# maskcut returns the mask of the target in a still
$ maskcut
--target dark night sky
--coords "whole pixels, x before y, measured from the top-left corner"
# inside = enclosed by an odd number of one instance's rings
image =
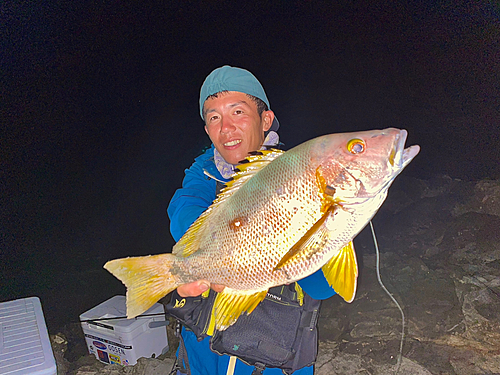
[[[180,186],[184,170],[208,143],[198,111],[198,91],[207,73],[224,64],[247,68],[259,78],[281,123],[281,137],[288,148],[321,134],[389,127],[406,128],[409,132],[408,144],[420,144],[423,150],[402,175],[423,178],[444,174],[463,179],[500,178],[500,33],[499,8],[491,1],[332,1],[286,1],[263,2],[183,1],[176,6],[167,1],[83,1],[47,2],[3,2],[0,6],[0,89],[1,147],[0,156],[1,220],[0,255],[2,263],[0,301],[34,295],[40,295],[50,329],[61,323],[66,310],[72,318],[122,290],[121,284],[101,268],[106,260],[117,257],[165,252],[172,246],[165,209],[175,189]]]

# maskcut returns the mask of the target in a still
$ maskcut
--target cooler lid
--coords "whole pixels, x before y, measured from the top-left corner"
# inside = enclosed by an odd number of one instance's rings
[[[161,315],[155,316],[144,316],[142,315],[155,314],[164,314],[164,310],[163,305],[156,303],[149,309],[138,317],[131,319],[126,319],[126,296],[117,295],[105,301],[80,315],[80,321],[91,320],[96,320],[100,325],[112,327],[118,331],[125,332],[130,332],[144,324],[146,320],[152,320],[154,317],[157,320],[163,319]],[[98,320],[103,318],[107,320],[100,321]],[[118,319],[108,319],[110,318],[120,318]]]
[[[56,374],[57,370],[42,310],[40,301],[38,297],[27,298],[4,302],[0,303],[0,374],[18,375],[25,374],[34,374],[38,375],[47,374]]]

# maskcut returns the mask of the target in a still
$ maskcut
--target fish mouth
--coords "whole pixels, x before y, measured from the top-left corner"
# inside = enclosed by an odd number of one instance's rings
[[[401,170],[405,168],[420,151],[420,146],[416,145],[411,146],[405,149],[405,143],[407,138],[408,132],[404,130],[400,130],[396,137],[393,148],[389,157],[389,164],[396,169]]]

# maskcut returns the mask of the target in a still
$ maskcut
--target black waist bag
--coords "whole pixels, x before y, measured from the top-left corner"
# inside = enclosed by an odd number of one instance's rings
[[[266,297],[250,315],[243,314],[239,317],[236,323],[223,331],[216,331],[210,340],[210,349],[216,353],[235,356],[244,362],[261,370],[267,367],[281,368],[284,373],[289,374],[303,367],[314,364],[317,354],[317,330],[316,326],[321,302],[313,299],[304,292],[301,305],[294,283],[288,285],[271,288]],[[207,336],[206,332],[216,294],[212,291],[208,298],[197,297],[193,299],[191,308],[185,308],[188,302],[180,309],[171,308],[175,303],[174,296],[167,308],[167,312],[177,317],[184,325],[195,333],[200,340]],[[188,316],[178,317],[182,309]]]
[[[210,289],[208,296],[202,295],[195,297],[180,297],[175,289],[172,293],[171,300],[165,307],[166,313],[174,317],[188,329],[192,331],[197,336],[198,342],[208,336],[207,332],[209,325],[212,309],[217,293]]]

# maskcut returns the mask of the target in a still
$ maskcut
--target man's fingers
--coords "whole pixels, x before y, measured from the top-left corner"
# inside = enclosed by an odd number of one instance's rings
[[[216,292],[222,292],[226,286],[218,284],[211,284],[206,280],[199,280],[194,282],[181,285],[177,289],[177,293],[182,297],[195,297],[200,295],[204,292],[210,288]]]
[[[199,280],[194,282],[181,285],[177,289],[179,296],[184,297],[195,297],[200,295],[204,292],[210,288],[210,284],[208,281],[204,280]]]
[[[210,288],[216,292],[218,292],[219,293],[223,291],[225,287],[224,285],[216,284],[210,284]]]

